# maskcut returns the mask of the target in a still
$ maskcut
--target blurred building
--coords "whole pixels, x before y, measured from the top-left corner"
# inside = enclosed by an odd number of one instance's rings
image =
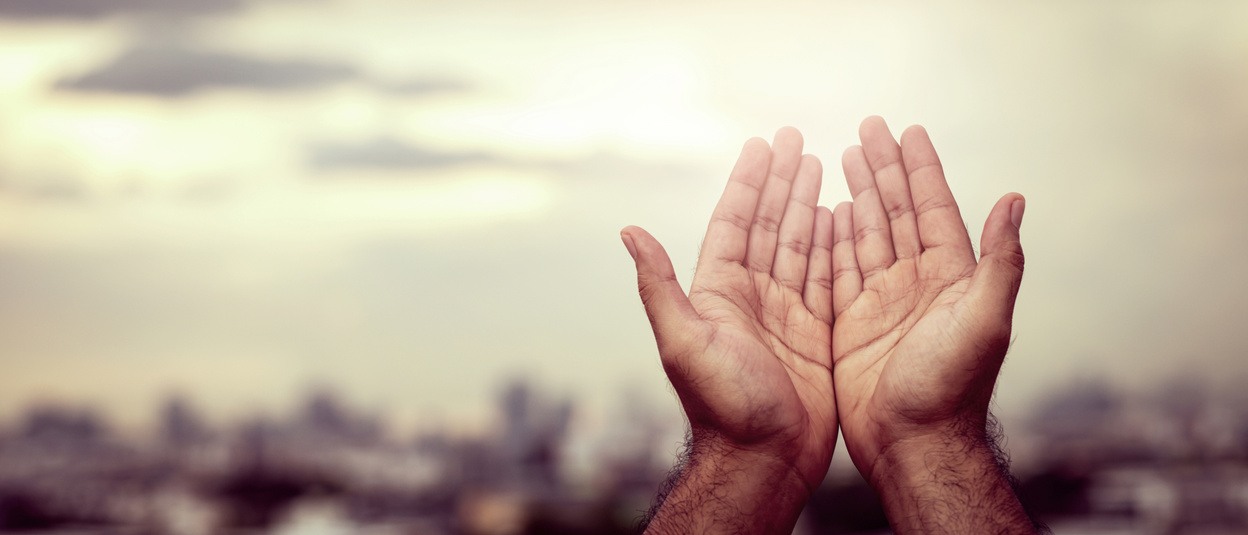
[[[621,514],[619,504],[635,505],[639,494],[649,497],[663,472],[651,468],[611,481],[630,481],[630,485],[599,486],[595,491],[568,482],[562,453],[574,407],[570,401],[549,399],[526,382],[516,381],[504,387],[498,402],[499,424],[481,436],[456,436],[426,432],[409,441],[388,437],[376,416],[354,409],[326,389],[312,392],[294,415],[280,420],[256,418],[222,429],[210,428],[187,398],[171,397],[161,408],[154,440],[115,438],[91,412],[61,407],[35,407],[19,425],[0,436],[0,532],[53,533],[158,533],[163,534],[266,533],[626,533],[644,508]],[[628,457],[651,458],[652,452],[628,453]]]
[[[256,418],[217,428],[204,421],[190,399],[172,396],[159,408],[158,429],[147,439],[122,436],[87,409],[49,405],[33,406],[22,420],[0,432],[0,532],[63,534],[297,534],[328,533],[443,534],[630,533],[646,510],[673,460],[662,442],[668,431],[636,401],[624,397],[622,410],[596,438],[579,440],[592,448],[577,471],[567,457],[577,408],[571,400],[552,397],[526,381],[513,381],[499,391],[496,424],[477,434],[463,435],[427,430],[410,439],[390,436],[377,415],[355,408],[329,390],[313,391],[294,413],[282,418]],[[1248,530],[1248,407],[1233,398],[1179,383],[1146,395],[1128,395],[1100,383],[1081,383],[1039,405],[1026,428],[1010,430],[1021,499],[1033,515],[1051,525],[1057,535],[1128,533],[1157,534],[1242,533]],[[802,534],[887,533],[888,522],[873,491],[854,472],[834,472],[812,498],[797,530]]]

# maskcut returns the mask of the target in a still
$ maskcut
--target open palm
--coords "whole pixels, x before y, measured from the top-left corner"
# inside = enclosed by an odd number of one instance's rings
[[[787,127],[777,133],[773,148],[760,138],[747,141],[709,225],[688,297],[681,290],[666,252],[656,240],[639,227],[628,227],[622,236],[637,260],[640,293],[652,322],[664,367],[679,395],[695,434],[714,434],[733,445],[778,453],[813,490],[825,475],[836,439],[837,415],[832,382],[831,211],[817,206],[822,170],[817,158],[802,155],[802,138],[796,130]]]
[[[833,287],[835,324],[832,334],[836,394],[842,428],[852,460],[869,480],[879,453],[902,440],[942,433],[982,433],[995,379],[1009,342],[1010,319],[1022,271],[1022,254],[1017,233],[1023,210],[1022,197],[1014,193],[1001,198],[990,214],[981,240],[982,254],[978,262],[935,151],[925,131],[917,126],[905,131],[899,146],[880,117],[871,117],[860,128],[861,145],[847,149],[842,163],[854,201],[838,206],[834,214]]]

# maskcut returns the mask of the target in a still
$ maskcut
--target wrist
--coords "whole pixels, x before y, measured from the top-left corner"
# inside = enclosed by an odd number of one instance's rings
[[[695,433],[689,445],[690,456],[676,483],[656,513],[646,533],[790,533],[812,492],[799,470],[790,462],[766,448],[732,443],[717,434]]]
[[[956,473],[987,472],[998,470],[993,449],[985,437],[946,430],[899,438],[880,449],[868,475],[868,481],[879,493],[882,487],[900,484],[915,484],[939,480],[944,476]]]
[[[981,461],[980,452],[989,453],[988,458],[995,462],[995,441],[988,431],[991,416],[986,414],[982,416],[966,415],[947,417],[920,423],[889,423],[880,425],[880,432],[873,436],[873,441],[860,441],[857,450],[851,448],[851,453],[858,453],[859,469],[870,484],[875,485],[875,481],[883,472],[892,473],[899,469],[914,470],[919,466],[913,462],[915,456],[945,454],[966,461]],[[881,465],[889,467],[886,471]]]
[[[869,474],[869,482],[880,498],[896,533],[954,533],[990,531],[1004,533],[1034,533],[1034,526],[1017,499],[1005,468],[998,462],[995,446],[985,434],[946,429],[942,431],[908,437],[894,442],[880,452]]]
[[[804,476],[792,454],[786,449],[767,444],[740,444],[714,432],[698,433],[694,432],[691,445],[690,465],[708,473],[719,475],[752,487],[766,487],[775,491],[801,496],[803,502],[812,494],[814,489]]]

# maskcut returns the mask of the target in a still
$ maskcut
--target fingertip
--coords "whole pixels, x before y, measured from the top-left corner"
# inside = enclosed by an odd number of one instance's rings
[[[635,240],[644,235],[648,235],[648,232],[638,226],[634,225],[629,225],[620,230],[621,236],[627,236],[631,239]]]
[[[1006,194],[999,198],[997,202],[993,205],[992,211],[994,212],[998,210],[1008,210],[1013,204],[1015,202],[1023,199],[1023,195],[1012,192]]]
[[[980,260],[972,284],[971,293],[981,293],[1008,318],[1012,311],[1013,305],[1025,267],[1025,257],[1019,235],[1019,227],[1024,200],[1023,196],[1017,193],[1008,193],[999,200],[988,217],[981,240]]]
[[[859,132],[860,139],[867,137],[872,130],[881,129],[887,133],[889,130],[886,122],[880,115],[871,115],[863,120],[860,125]]]
[[[770,151],[770,145],[768,141],[761,137],[756,136],[748,139],[744,144],[742,150],[743,153],[751,150],[765,150]]]
[[[627,238],[632,242],[634,247],[638,246],[639,243],[645,243],[657,241],[643,228],[639,227],[634,224],[630,224],[621,231],[620,232],[620,238]]]
[[[861,145],[851,145],[844,150],[842,154],[842,165],[848,167],[849,163],[858,159],[863,152]]]
[[[771,148],[774,153],[786,155],[786,162],[788,155],[795,158],[800,157],[804,143],[803,136],[796,128],[789,126],[779,128],[775,134]]]
[[[629,233],[629,229],[636,228],[631,226],[622,229],[620,233],[621,239],[633,260],[636,261],[638,256],[635,242]]]
[[[621,239],[630,254],[636,262],[639,273],[665,273],[672,271],[670,258],[661,243],[647,231],[637,226],[630,226],[621,231]]]
[[[812,154],[804,154],[802,157],[801,166],[811,168],[821,175],[822,171],[822,162],[818,157]]]
[[[901,140],[904,145],[909,140],[928,139],[929,135],[925,128],[921,125],[915,125],[910,126],[904,130],[901,136]]]
[[[783,126],[776,131],[775,135],[775,139],[788,138],[796,138],[800,140],[803,136],[797,128],[792,126]]]
[[[1025,208],[1025,198],[1019,194],[1012,194],[1016,196],[1011,202],[1010,214],[1012,224],[1014,225],[1016,229],[1021,229]]]
[[[881,124],[885,123],[883,117],[877,114],[873,114],[863,119],[860,125],[860,130],[870,124],[880,123]]]
[[[1025,209],[1025,198],[1019,193],[1009,193],[1000,198],[990,212],[985,224],[983,233],[981,237],[981,256],[997,250],[1010,242],[1018,243],[1023,210]]]

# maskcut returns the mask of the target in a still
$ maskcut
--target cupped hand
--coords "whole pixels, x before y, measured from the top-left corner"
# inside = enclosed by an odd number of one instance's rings
[[[870,480],[879,455],[896,444],[929,438],[940,440],[981,440],[995,379],[1009,344],[1013,307],[1024,263],[1018,234],[1024,207],[1022,196],[1010,193],[999,200],[988,217],[980,242],[981,252],[978,262],[933,145],[921,126],[905,130],[898,145],[882,119],[871,116],[860,127],[861,144],[845,151],[842,164],[854,202],[840,204],[834,212],[833,265],[834,328],[832,338],[836,400],[847,448],[859,471]]]
[[[760,138],[747,141],[708,226],[689,294],[682,292],[666,251],[648,232],[636,227],[625,228],[621,237],[636,260],[640,293],[657,340],[662,362],[691,423],[694,444],[708,440],[725,449],[760,454],[784,463],[813,491],[826,474],[838,430],[831,369],[832,363],[832,212],[817,205],[822,171],[818,158],[802,154],[803,139],[796,129],[784,128],[777,133],[772,147]]]

